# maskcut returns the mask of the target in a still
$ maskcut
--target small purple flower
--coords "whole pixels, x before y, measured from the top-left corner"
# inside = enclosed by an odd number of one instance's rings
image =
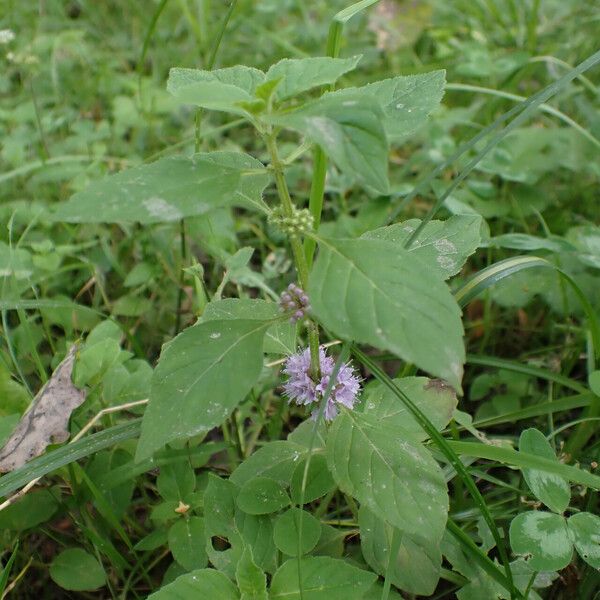
[[[323,348],[319,348],[320,378],[316,383],[310,375],[311,358],[309,348],[301,352],[290,356],[285,363],[284,372],[288,377],[284,385],[284,392],[290,401],[300,405],[318,404],[312,413],[313,419],[318,413],[319,405],[327,389],[335,364],[334,359],[326,354]],[[338,415],[338,405],[342,405],[350,409],[354,407],[360,388],[360,380],[351,365],[345,363],[339,369],[335,383],[328,398],[324,414],[325,420],[332,421]]]
[[[279,304],[281,310],[285,312],[291,312],[290,322],[294,323],[304,318],[310,309],[309,299],[307,295],[300,287],[292,283],[287,287],[286,291],[281,294]]]

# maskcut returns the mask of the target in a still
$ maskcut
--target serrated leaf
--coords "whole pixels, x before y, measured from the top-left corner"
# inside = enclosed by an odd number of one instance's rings
[[[167,84],[167,90],[182,102],[196,105],[207,109],[224,111],[246,116],[246,112],[237,103],[252,101],[256,87],[264,81],[265,75],[260,70],[242,65],[237,65],[233,67],[209,71],[183,68],[172,68],[169,73],[169,78]]]
[[[388,143],[381,122],[383,115],[378,103],[371,96],[349,95],[339,98],[331,94],[327,94],[316,100],[294,111],[271,116],[271,123],[296,130],[323,148],[340,170],[380,193],[389,193],[388,168]]]
[[[540,511],[529,511],[517,515],[512,521],[510,527],[510,541],[513,552],[528,557],[528,565],[536,571],[548,571],[559,570],[565,567],[570,563],[572,555],[572,546],[566,521],[561,515]]]
[[[172,554],[177,562],[189,571],[202,568],[206,566],[208,559],[205,549],[206,543],[204,521],[201,517],[192,516],[188,518],[179,518],[171,527],[168,533],[168,544]]]
[[[460,272],[468,257],[475,252],[481,242],[480,230],[482,221],[479,216],[469,215],[456,215],[445,221],[434,220],[427,223],[422,231],[409,248],[409,252],[413,252],[432,270],[439,274],[442,279],[446,279]],[[421,222],[419,218],[406,221],[367,232],[361,238],[386,240],[394,243],[402,248]]]
[[[264,300],[254,299],[246,299],[229,298],[208,303],[200,320],[205,321],[223,319],[275,319],[281,315],[278,304]],[[277,321],[267,329],[264,340],[264,352],[268,353],[289,355],[296,351],[296,326],[288,322]]]
[[[462,339],[463,333],[460,310],[446,285],[412,253],[406,251],[387,241],[362,239],[354,240],[319,239],[319,254],[310,276],[308,290],[313,312],[335,335],[390,351],[427,372],[446,380],[456,389],[460,389],[465,352]]]
[[[563,513],[569,504],[571,496],[570,487],[568,481],[553,473],[531,469],[522,469],[523,475],[528,486],[534,495],[549,508],[558,513]],[[519,441],[519,450],[526,453],[532,454],[558,462],[554,451],[545,436],[538,429],[530,428],[521,433]]]
[[[450,422],[457,404],[457,397],[453,389],[442,381],[420,377],[407,377],[392,380],[427,417],[440,432]],[[377,418],[391,426],[398,426],[418,440],[426,439],[427,435],[406,407],[391,390],[382,384],[378,384],[368,388],[364,402],[364,413]]]
[[[347,88],[335,92],[331,95],[344,99],[350,96],[361,95],[368,95],[377,99],[384,113],[383,126],[390,141],[398,142],[413,134],[420,126],[424,124],[428,116],[440,103],[444,92],[445,80],[445,71],[440,70],[423,74],[408,76],[400,76],[376,82],[360,87]]]
[[[150,401],[143,418],[141,436],[138,444],[136,456],[137,460],[147,457],[167,443],[176,439],[192,436],[221,424],[228,416],[238,403],[242,401],[260,376],[263,363],[263,337],[272,321],[250,320],[218,320],[199,324],[185,330],[164,347],[158,364],[153,374]]]
[[[431,540],[427,539],[428,531],[425,527],[422,531],[422,535],[411,535],[396,529],[387,524],[366,507],[362,505],[359,511],[359,519],[361,550],[366,561],[373,570],[384,577],[387,572],[392,584],[399,588],[412,594],[428,596],[432,594],[436,587],[439,580],[442,560],[439,539]],[[392,557],[394,541],[397,545],[397,553]],[[393,540],[394,535],[398,536],[398,540]],[[388,563],[391,559],[392,562],[388,569]]]
[[[301,559],[301,571],[303,592],[302,597],[306,600],[361,600],[365,594],[374,583],[377,575],[356,567],[343,560],[326,557],[308,557]],[[273,578],[270,593],[271,600],[301,600],[298,582],[298,560],[294,558],[287,561],[278,569]]]
[[[230,580],[222,573],[214,569],[201,569],[181,576],[148,597],[148,600],[197,600],[200,598],[212,598],[222,600],[239,600],[239,595],[237,590]]]
[[[94,182],[84,190],[75,194],[68,200],[58,205],[51,218],[56,221],[92,223],[105,222],[139,222],[144,224],[177,221],[185,217],[200,215],[218,207],[236,205],[266,211],[261,195],[270,178],[260,162],[245,154],[229,152],[198,153],[190,158],[180,156],[163,158],[149,164],[132,168]]]
[[[600,569],[600,517],[594,514],[585,512],[581,512],[573,515],[568,519],[567,524],[574,545],[581,558],[595,569]]]
[[[297,556],[300,550],[301,555],[309,553],[316,545],[319,540],[321,533],[321,524],[314,516],[307,512],[298,508],[294,507],[288,510],[277,517],[274,527],[274,542],[278,549],[283,553],[289,556]],[[302,532],[302,537],[301,546],[299,549],[299,531],[301,526]]]
[[[271,66],[266,74],[267,80],[281,79],[275,93],[278,100],[285,100],[315,87],[333,83],[340,77],[355,68],[362,56],[356,56],[347,59],[326,57],[312,57],[297,59],[284,59]]]
[[[327,442],[327,458],[330,471],[341,490],[355,497],[383,520],[407,533],[419,535],[426,527],[432,539],[441,539],[446,524],[448,509],[448,494],[443,474],[438,464],[421,444],[413,441],[411,436],[404,436],[401,429],[382,424],[376,417],[345,411],[332,424]]]
[[[265,477],[257,477],[248,481],[242,486],[236,499],[237,506],[246,513],[253,515],[260,515],[273,513],[289,505],[290,501],[286,491],[280,483],[272,479]]]

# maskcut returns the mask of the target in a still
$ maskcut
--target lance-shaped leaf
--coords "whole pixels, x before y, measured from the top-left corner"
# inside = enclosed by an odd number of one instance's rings
[[[327,460],[334,479],[342,491],[353,496],[379,517],[393,526],[413,535],[421,535],[426,527],[430,539],[440,541],[445,528],[448,510],[448,494],[443,474],[439,466],[428,451],[400,428],[383,424],[376,418],[358,413],[345,411],[333,423],[327,441]]]
[[[433,220],[426,224],[422,231],[413,242],[408,250],[416,255],[444,280],[459,272],[469,256],[474,253],[481,243],[481,236],[480,231],[482,220],[478,215],[456,215],[445,221]],[[419,219],[412,219],[404,222],[376,229],[365,233],[361,237],[369,239],[377,239],[390,241],[402,248],[421,222]]]
[[[69,438],[68,423],[72,411],[82,404],[86,397],[86,391],[76,388],[73,384],[71,379],[74,365],[77,346],[73,345],[65,358],[59,365],[52,376],[36,396],[27,412],[22,417],[14,431],[0,452],[0,472],[8,472],[23,466],[26,462],[43,453],[47,446],[51,443],[60,443],[65,441]]]
[[[148,457],[153,452],[173,440],[192,436],[221,424],[244,398],[258,379],[263,365],[263,338],[272,321],[239,319],[210,321],[196,325],[187,329],[163,347],[160,359],[152,378],[150,401],[143,418],[141,435],[137,451],[137,460]]]
[[[107,177],[93,183],[86,189],[73,195],[69,200],[59,205],[53,215],[54,220],[70,222],[139,222],[144,224],[174,221],[187,217],[203,214],[217,207],[236,205],[255,210],[267,211],[262,198],[262,192],[269,181],[269,176],[259,161],[245,154],[230,152],[198,153],[191,157],[167,157],[150,164],[138,166]]]
[[[267,80],[280,80],[275,92],[278,100],[285,100],[315,87],[333,83],[340,77],[355,68],[362,56],[356,56],[350,58],[312,57],[297,59],[284,59],[271,66],[266,74]]]
[[[414,133],[426,120],[428,116],[440,103],[444,92],[445,80],[445,71],[440,70],[423,74],[408,76],[400,76],[376,82],[360,87],[347,88],[334,92],[333,96],[342,99],[359,95],[369,95],[377,99],[384,113],[383,126],[390,141],[398,142]]]
[[[427,372],[446,380],[459,391],[465,357],[462,338],[463,332],[460,310],[446,285],[415,255],[388,241],[362,239],[354,240],[319,239],[320,252],[309,279],[309,293],[313,312],[335,335],[390,351]]]
[[[348,94],[342,98],[331,94],[326,94],[320,98],[292,112],[275,115],[270,118],[272,123],[296,130],[321,147],[342,171],[378,192],[386,194],[389,190],[387,170],[388,158],[388,142],[382,125],[383,113],[377,100],[370,95]]]

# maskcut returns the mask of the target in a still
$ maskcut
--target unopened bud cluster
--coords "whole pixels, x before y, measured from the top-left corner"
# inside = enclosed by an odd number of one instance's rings
[[[289,236],[296,237],[305,234],[313,229],[314,219],[308,209],[294,209],[293,215],[286,215],[282,207],[280,206],[273,209],[269,217],[269,221]]]
[[[281,310],[287,312],[292,312],[292,316],[290,318],[290,322],[294,323],[304,318],[310,309],[309,299],[307,294],[298,286],[292,283],[287,287],[286,291],[281,294],[279,304]]]

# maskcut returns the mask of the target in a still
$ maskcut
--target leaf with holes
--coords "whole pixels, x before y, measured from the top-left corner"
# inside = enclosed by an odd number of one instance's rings
[[[140,460],[149,456],[156,450],[176,439],[190,437],[221,424],[244,398],[259,378],[263,363],[263,340],[266,330],[273,322],[258,320],[218,320],[199,324],[187,329],[163,347],[158,365],[153,373],[150,400],[143,418],[141,436],[138,444],[136,458]]]
[[[373,416],[345,411],[333,422],[327,442],[327,460],[334,479],[342,491],[355,497],[383,520],[407,533],[418,535],[427,527],[431,539],[441,539],[447,521],[448,501],[447,487],[440,467],[425,448],[396,426],[391,427]]]
[[[412,253],[406,251],[389,241],[364,239],[352,240],[319,239],[320,252],[309,278],[309,293],[313,312],[335,335],[389,351],[429,373],[446,380],[459,390],[465,354],[462,337],[463,333],[460,310],[449,290],[439,277]]]

